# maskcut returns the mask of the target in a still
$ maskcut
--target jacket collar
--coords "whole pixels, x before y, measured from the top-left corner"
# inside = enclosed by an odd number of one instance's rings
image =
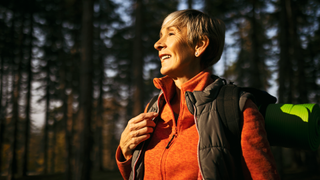
[[[213,77],[215,78],[216,77],[211,75],[211,74],[208,70],[204,70],[199,73],[181,86],[181,95],[184,96],[185,92],[190,91],[190,92],[197,91],[201,91],[205,89],[208,85],[214,81],[215,80],[211,78]],[[174,96],[176,87],[174,82],[171,77],[167,76],[163,76],[165,77],[158,78],[154,78],[153,82],[156,88],[161,89],[164,95],[167,102],[170,101],[173,96]]]

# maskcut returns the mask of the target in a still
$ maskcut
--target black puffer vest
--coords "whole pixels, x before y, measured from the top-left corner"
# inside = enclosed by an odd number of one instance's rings
[[[215,81],[209,85],[202,91],[187,92],[185,93],[188,110],[194,115],[195,123],[199,134],[198,151],[198,162],[203,179],[217,180],[224,179],[232,179],[236,180],[243,179],[241,163],[241,154],[240,139],[235,139],[227,128],[223,124],[217,111],[216,102],[216,98],[221,87],[225,84],[223,80],[214,76]],[[133,154],[132,161],[132,171],[129,179],[143,179],[144,169],[144,147],[148,145],[148,140],[138,145]],[[151,107],[148,112],[160,112],[164,105],[164,98],[161,91],[155,104],[150,104]],[[244,103],[249,96],[248,94],[242,94],[239,103],[242,112]]]

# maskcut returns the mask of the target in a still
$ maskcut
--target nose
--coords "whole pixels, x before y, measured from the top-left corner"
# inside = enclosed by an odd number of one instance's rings
[[[163,42],[161,42],[161,38],[154,44],[154,48],[159,51],[161,51],[164,47],[165,49],[165,46]]]

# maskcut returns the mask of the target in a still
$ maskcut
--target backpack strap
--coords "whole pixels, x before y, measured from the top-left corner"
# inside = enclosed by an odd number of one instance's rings
[[[254,97],[254,102],[258,107],[261,114],[265,117],[266,110],[269,104],[275,104],[277,102],[277,98],[269,94],[268,92],[260,90],[255,88],[247,87],[241,87],[241,90],[245,92],[247,92],[253,95]]]
[[[217,99],[217,111],[220,116],[221,119],[226,128],[226,130],[230,132],[233,137],[235,137],[235,140],[240,140],[241,131],[240,128],[240,117],[239,100],[240,88],[235,85],[231,84],[227,84],[227,85],[222,86],[216,99]]]
[[[242,123],[240,114],[242,111],[245,103],[243,99],[252,99],[258,107],[261,114],[265,117],[266,108],[270,104],[276,103],[277,99],[265,91],[260,90],[255,88],[245,87],[238,87],[232,84],[228,84],[223,86],[222,86],[217,97],[217,111],[222,121],[226,128],[226,130],[230,132],[232,136],[236,138],[235,140],[239,140],[241,135],[241,127]]]

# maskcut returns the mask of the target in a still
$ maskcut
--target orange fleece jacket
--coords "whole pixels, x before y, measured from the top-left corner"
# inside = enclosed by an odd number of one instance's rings
[[[160,115],[161,120],[159,120],[151,140],[146,149],[145,158],[145,166],[144,179],[202,179],[199,169],[197,157],[197,145],[199,137],[194,121],[193,116],[188,110],[185,102],[184,91],[201,91],[213,81],[209,72],[203,71],[181,86],[181,96],[180,113],[176,121],[175,116],[171,108],[170,101],[174,95],[175,91],[175,86],[171,78],[167,77],[159,78],[154,78],[154,83],[157,88],[163,90],[166,103]],[[243,155],[243,169],[246,179],[279,179],[276,169],[273,156],[272,156],[264,127],[264,119],[253,102],[249,99],[245,105],[243,115],[244,122],[241,137],[241,143]],[[128,179],[131,171],[131,159],[124,160],[119,146],[116,153],[117,164],[124,179]]]

